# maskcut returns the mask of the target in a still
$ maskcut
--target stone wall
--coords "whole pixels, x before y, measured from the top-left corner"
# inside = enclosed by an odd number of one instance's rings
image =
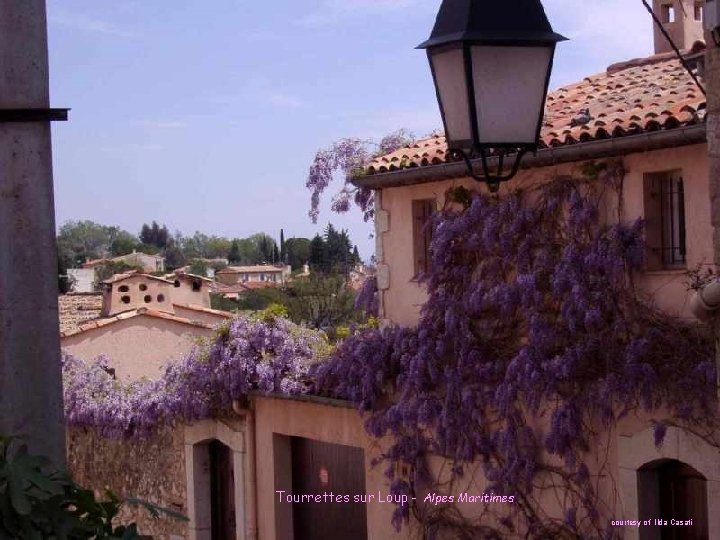
[[[91,430],[70,427],[67,432],[68,466],[73,479],[81,486],[93,489],[101,496],[108,489],[120,497],[136,497],[175,511],[187,516],[185,463],[183,431],[182,426],[164,430],[147,441],[114,440],[103,437]],[[153,519],[145,510],[127,507],[122,510],[121,519],[125,523],[137,522],[140,534],[151,535],[157,540],[177,540],[187,538],[188,523],[165,518]]]
[[[60,332],[68,332],[76,330],[81,323],[93,319],[99,318],[102,306],[102,294],[73,294],[68,294],[59,296],[59,308]]]

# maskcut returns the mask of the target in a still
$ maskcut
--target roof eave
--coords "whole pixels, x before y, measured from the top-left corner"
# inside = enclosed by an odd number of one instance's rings
[[[585,142],[564,146],[541,149],[535,155],[526,155],[521,162],[521,169],[538,168],[573,162],[612,157],[662,149],[703,143],[707,142],[706,123],[695,125],[614,138]],[[395,171],[370,174],[353,178],[350,182],[357,187],[373,189],[379,189],[427,183],[449,179],[467,177],[467,170],[464,162],[453,162],[441,164],[408,168]],[[475,160],[473,164],[476,172],[480,173],[480,160]],[[490,167],[497,167],[497,158],[489,158]]]

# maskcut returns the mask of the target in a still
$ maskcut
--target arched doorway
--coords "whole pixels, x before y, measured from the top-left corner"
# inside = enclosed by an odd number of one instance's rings
[[[229,447],[217,440],[211,440],[207,445],[209,459],[211,527],[211,540],[231,540],[236,538],[235,489],[235,480],[232,451]]]
[[[705,540],[709,539],[708,524],[708,508],[707,479],[693,467],[676,459],[658,459],[642,466],[637,470],[639,518],[646,521],[650,519],[651,525],[640,527],[640,540]],[[692,521],[692,525],[676,523]]]

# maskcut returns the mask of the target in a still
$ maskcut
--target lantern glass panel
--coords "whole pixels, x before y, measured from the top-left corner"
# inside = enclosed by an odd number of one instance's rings
[[[554,46],[532,47],[482,46],[471,46],[474,87],[478,120],[478,133],[480,143],[484,145],[501,144],[524,144],[533,145],[537,143],[538,128],[545,105],[547,79],[551,65]]]
[[[468,148],[472,146],[472,133],[469,102],[463,50],[460,46],[430,51],[430,59],[444,121],[449,144],[453,147],[464,147]]]

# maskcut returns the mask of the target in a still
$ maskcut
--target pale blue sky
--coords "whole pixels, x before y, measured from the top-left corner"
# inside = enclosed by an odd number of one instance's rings
[[[56,205],[58,225],[70,219],[88,219],[138,232],[142,223],[154,219],[188,235],[196,231],[240,238],[263,230],[278,237],[281,226],[288,236],[312,236],[320,229],[307,218],[309,195],[303,183],[316,150],[346,136],[378,138],[401,127],[421,136],[441,126],[425,53],[413,48],[429,35],[440,0],[277,0],[270,2],[239,0],[48,0],[52,105],[72,108],[70,122],[53,124]],[[652,54],[652,25],[639,0],[544,0],[544,4],[555,30],[573,39],[559,46],[551,87],[567,84],[605,69],[609,63]],[[348,229],[366,259],[372,254],[371,227],[363,223],[359,211],[343,218],[331,213],[326,205],[320,219]]]

